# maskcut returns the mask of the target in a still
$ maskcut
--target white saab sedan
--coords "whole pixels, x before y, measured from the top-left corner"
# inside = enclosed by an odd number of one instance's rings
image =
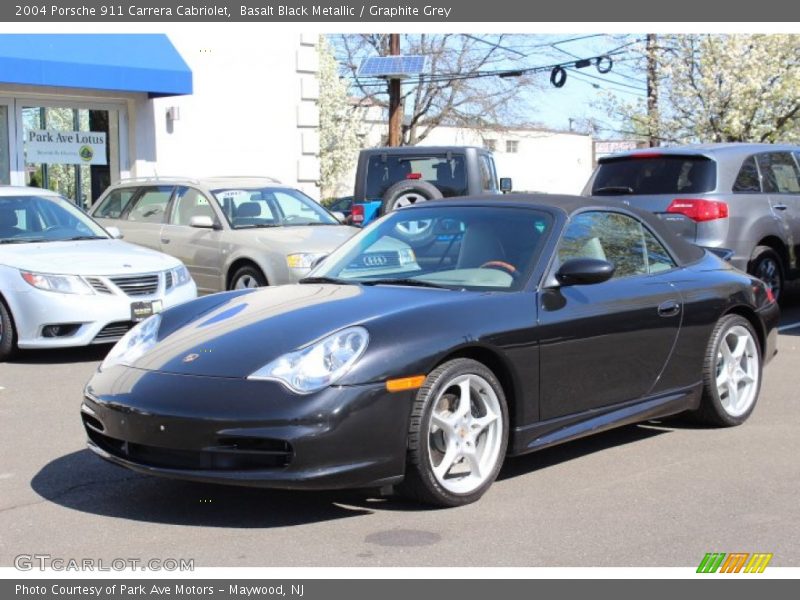
[[[197,297],[196,285],[179,259],[115,239],[119,232],[105,230],[79,209],[52,191],[26,187],[0,186],[0,361],[8,359],[17,348],[51,348],[115,342],[137,322],[163,309]]]

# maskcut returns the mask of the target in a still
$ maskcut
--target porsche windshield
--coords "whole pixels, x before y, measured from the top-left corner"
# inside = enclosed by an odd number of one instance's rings
[[[516,290],[523,286],[534,266],[552,226],[552,216],[537,209],[498,207],[461,207],[418,208],[393,212],[370,226],[335,251],[308,277],[312,280],[322,278],[350,283],[444,287],[454,289],[475,289]]]

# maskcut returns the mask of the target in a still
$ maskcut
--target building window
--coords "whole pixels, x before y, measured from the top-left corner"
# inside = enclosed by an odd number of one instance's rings
[[[509,153],[518,153],[519,147],[519,141],[515,140],[507,140],[506,143],[506,152]]]
[[[484,147],[489,150],[492,151],[496,151],[497,147],[497,140],[495,139],[485,139],[484,142]]]

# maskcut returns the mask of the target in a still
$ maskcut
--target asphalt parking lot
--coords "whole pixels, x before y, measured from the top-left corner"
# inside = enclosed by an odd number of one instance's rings
[[[359,492],[293,493],[177,482],[142,476],[105,463],[86,450],[78,411],[82,388],[108,349],[100,347],[52,352],[23,352],[14,362],[0,365],[0,457],[0,566],[11,566],[18,554],[44,554],[66,558],[193,558],[196,566],[696,566],[706,552],[772,552],[772,566],[800,566],[800,437],[796,428],[800,419],[800,329],[785,329],[779,338],[779,354],[766,369],[759,404],[752,418],[742,427],[723,430],[704,429],[673,421],[632,426],[508,461],[498,481],[479,503],[456,509],[431,511],[398,499],[371,497]],[[800,323],[799,293],[784,311],[783,324]]]

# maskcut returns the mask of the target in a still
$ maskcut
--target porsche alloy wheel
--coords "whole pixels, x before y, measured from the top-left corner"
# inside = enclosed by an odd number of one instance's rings
[[[749,321],[740,315],[730,314],[720,318],[711,336],[705,358],[703,395],[700,408],[697,412],[699,419],[708,424],[718,426],[732,426],[741,424],[750,416],[757,402],[760,388],[762,367],[760,347],[754,330]]]
[[[490,370],[480,363],[469,359],[457,359],[444,364],[432,372],[418,394],[412,417],[410,437],[411,446],[409,472],[404,487],[417,498],[430,503],[446,506],[455,506],[475,501],[491,486],[501,467],[507,446],[508,432],[508,415],[502,387]]]

